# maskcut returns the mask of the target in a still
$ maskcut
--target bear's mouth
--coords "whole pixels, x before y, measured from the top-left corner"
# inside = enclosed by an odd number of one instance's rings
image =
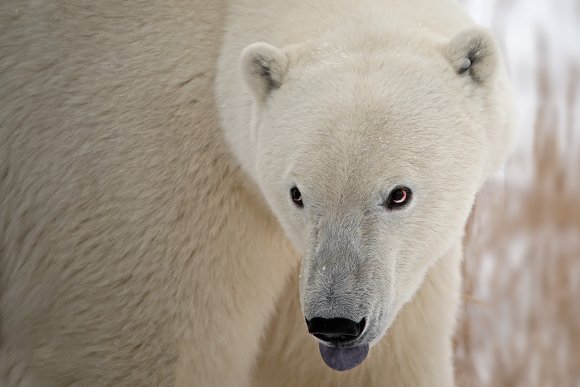
[[[357,322],[350,319],[338,317],[332,318],[325,318],[315,317],[311,319],[305,318],[309,333],[321,341],[319,345],[320,354],[326,365],[332,369],[339,371],[345,371],[356,367],[362,363],[367,357],[369,350],[369,344],[365,344],[361,343],[361,338],[366,327],[366,318],[363,318]]]
[[[363,344],[351,347],[332,347],[320,343],[319,348],[321,356],[325,363],[331,368],[338,371],[345,371],[356,367],[362,363],[367,357],[369,350],[369,344]]]

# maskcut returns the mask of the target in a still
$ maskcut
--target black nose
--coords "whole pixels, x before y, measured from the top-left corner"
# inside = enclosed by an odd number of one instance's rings
[[[324,341],[335,344],[348,342],[354,340],[362,334],[365,326],[365,320],[364,318],[358,323],[349,319],[341,318],[332,318],[328,319],[316,317],[306,321],[309,333],[321,340]]]

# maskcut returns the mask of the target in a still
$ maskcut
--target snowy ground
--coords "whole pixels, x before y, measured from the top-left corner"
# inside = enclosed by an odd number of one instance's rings
[[[457,339],[457,373],[460,386],[580,387],[580,0],[463,0],[476,21],[490,28],[500,41],[518,97],[521,127],[518,147],[503,173],[481,192],[466,239],[465,288],[465,308]]]

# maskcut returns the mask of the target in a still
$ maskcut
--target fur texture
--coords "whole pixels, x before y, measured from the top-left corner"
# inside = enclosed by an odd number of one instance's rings
[[[451,386],[450,342],[459,292],[460,237],[475,192],[504,159],[511,137],[510,102],[505,92],[505,77],[489,36],[471,27],[471,23],[454,2],[300,1],[291,6],[277,0],[258,5],[236,0],[229,4],[193,0],[103,2],[8,0],[0,3],[0,360],[0,386],[165,386],[334,385]],[[348,313],[374,316],[369,340],[374,346],[367,361],[352,372],[338,375],[325,368],[302,320],[305,313]],[[371,200],[378,203],[392,185],[401,183],[413,185],[417,196],[410,207],[393,218],[374,209],[368,217]],[[321,285],[329,280],[318,273],[325,264],[341,289],[355,289],[352,303],[364,297],[363,308],[319,303]],[[305,212],[293,208],[287,192],[294,183],[304,191]],[[361,269],[360,279],[354,282],[347,268]],[[466,54],[472,68],[461,73]],[[326,259],[314,254],[323,244]],[[344,263],[337,260],[344,251],[350,254]],[[303,273],[298,284],[299,256]],[[478,61],[472,48],[486,60]]]
[[[222,26],[223,7],[219,2],[175,1],[167,3],[102,1],[98,2],[58,1],[4,1],[0,6],[0,120],[0,386],[171,386],[243,386],[249,383],[250,366],[257,355],[260,338],[296,257],[259,195],[255,192],[225,148],[214,111],[213,82]]]

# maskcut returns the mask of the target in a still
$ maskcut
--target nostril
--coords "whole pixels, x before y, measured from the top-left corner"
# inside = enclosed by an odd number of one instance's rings
[[[348,342],[353,340],[360,336],[364,330],[365,324],[366,322],[364,318],[358,322],[349,319],[341,318],[331,318],[329,319],[316,317],[306,321],[309,333],[321,340],[335,344]]]

